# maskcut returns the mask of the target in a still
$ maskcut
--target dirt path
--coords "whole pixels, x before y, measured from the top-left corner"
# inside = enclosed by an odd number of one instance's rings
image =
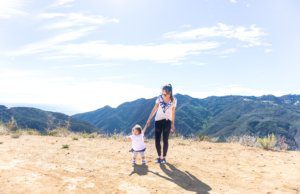
[[[138,165],[133,168],[130,164],[130,143],[119,139],[110,138],[82,139],[75,141],[70,137],[63,138],[57,137],[31,136],[22,136],[18,139],[14,139],[9,136],[0,136],[0,154],[0,193],[52,193],[174,193],[300,193],[300,152],[275,152],[241,146],[237,144],[227,144],[202,142],[174,139],[170,140],[170,149],[168,159],[169,164],[161,165],[153,163],[156,156],[153,140],[147,141],[147,158],[148,162],[147,166]],[[63,144],[71,145],[69,149],[62,149]]]

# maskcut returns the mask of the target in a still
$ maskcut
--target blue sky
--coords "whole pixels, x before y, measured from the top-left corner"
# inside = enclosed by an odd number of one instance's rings
[[[70,114],[92,110],[108,105],[115,107],[121,103],[143,97],[150,98],[159,94],[161,86],[166,83],[172,83],[175,92],[202,98],[213,95],[257,95],[272,94],[278,96],[288,94],[299,94],[300,73],[300,39],[296,36],[300,34],[300,2],[296,0],[191,0],[108,0],[104,1],[98,0],[81,1],[77,0],[14,0],[8,1],[0,0],[0,103],[9,106],[35,106],[46,109],[64,112]]]

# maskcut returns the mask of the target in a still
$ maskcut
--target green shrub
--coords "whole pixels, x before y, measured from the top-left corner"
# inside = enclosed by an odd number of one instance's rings
[[[62,144],[62,149],[69,149],[69,145],[68,144],[64,144],[63,146]]]
[[[34,129],[29,129],[24,131],[29,135],[41,135],[41,133]]]
[[[54,131],[49,131],[48,134],[50,136],[58,136],[58,131],[52,130]]]
[[[83,138],[96,138],[98,136],[97,133],[90,133],[92,134],[86,133],[82,133],[79,135]]]
[[[76,141],[80,139],[77,137],[74,137],[71,139]]]
[[[48,135],[51,136],[61,137],[65,137],[71,134],[71,132],[66,128],[58,128],[50,131],[48,131]]]
[[[274,134],[270,134],[272,135],[269,135],[265,137],[257,138],[257,141],[263,149],[270,150],[274,150],[277,143],[277,139],[275,135]]]
[[[89,134],[88,138],[96,138],[97,137],[97,133],[93,133]]]

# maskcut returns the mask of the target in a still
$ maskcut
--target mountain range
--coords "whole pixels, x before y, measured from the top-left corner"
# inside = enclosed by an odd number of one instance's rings
[[[252,96],[223,96],[221,97],[213,96],[201,99],[192,97],[187,95],[176,94],[177,102],[175,125],[177,133],[186,137],[192,136],[203,135],[213,137],[217,137],[220,141],[224,141],[227,137],[232,136],[252,135],[261,137],[273,133],[278,136],[285,137],[287,143],[291,149],[299,149],[300,141],[300,95],[287,95],[279,97],[268,95],[258,97]],[[77,114],[70,116],[61,113],[46,111],[34,108],[22,107],[18,107],[8,108],[4,106],[0,106],[0,122],[5,124],[14,120],[18,128],[22,128],[35,129],[43,133],[56,128],[63,127],[75,132],[96,132],[108,134],[120,133],[127,134],[131,132],[131,128],[136,124],[144,126],[155,103],[156,97],[149,99],[142,98],[130,102],[126,102],[115,108],[109,106],[105,106],[94,111]],[[150,124],[145,136],[152,137],[154,133],[154,121]]]
[[[176,94],[177,102],[175,125],[177,133],[184,136],[203,135],[214,137],[218,137],[220,141],[225,140],[226,137],[233,136],[249,135],[258,136],[266,136],[273,133],[278,136],[285,137],[286,141],[291,149],[297,149],[300,144],[300,95],[287,95],[279,97],[271,95],[267,95],[259,97],[251,96],[225,96],[219,97],[213,96],[202,99],[196,98],[186,95]],[[130,133],[132,126],[138,123],[144,126],[155,103],[156,97],[149,99],[142,98],[131,102],[124,103],[115,108],[109,106],[105,106],[97,110],[89,112],[73,115],[72,117],[89,123],[100,129],[106,133]],[[154,122],[153,121],[145,135],[152,137],[154,129]]]

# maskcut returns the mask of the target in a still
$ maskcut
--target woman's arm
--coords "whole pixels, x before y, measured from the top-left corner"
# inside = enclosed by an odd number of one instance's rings
[[[174,132],[175,132],[175,113],[176,107],[172,107],[172,122],[171,131]]]
[[[153,108],[150,114],[146,124],[143,130],[145,132],[147,128],[148,127],[149,127],[151,121],[156,112],[157,112],[159,105],[160,104],[156,103]]]

